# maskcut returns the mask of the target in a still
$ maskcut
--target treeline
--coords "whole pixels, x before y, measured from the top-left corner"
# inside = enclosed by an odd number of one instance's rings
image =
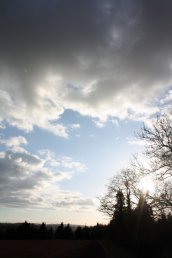
[[[169,212],[168,216],[164,214],[158,219],[154,217],[151,205],[147,203],[146,198],[143,194],[140,198],[136,208],[132,209],[128,209],[128,206],[124,206],[124,198],[123,194],[120,190],[116,196],[116,203],[114,212],[114,216],[107,227],[107,236],[111,239],[113,243],[118,245],[124,248],[128,251],[140,258],[151,257],[159,257],[163,258],[168,257],[172,257],[172,245],[171,247],[172,239],[172,216]]]
[[[65,225],[62,223],[55,228],[57,229],[54,229],[50,226],[43,223],[40,225],[29,223],[26,220],[24,223],[16,224],[3,224],[5,223],[0,224],[0,239],[94,239],[101,238],[105,236],[106,226],[99,224],[95,226],[78,226],[74,228],[70,226],[70,224]]]

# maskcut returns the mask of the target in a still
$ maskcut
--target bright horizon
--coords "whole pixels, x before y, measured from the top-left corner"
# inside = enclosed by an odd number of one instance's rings
[[[170,12],[172,5],[169,1],[160,1],[152,2],[145,0],[138,1],[134,0],[129,1],[93,0],[84,1],[80,0],[24,1],[19,0],[12,3],[7,0],[1,0],[0,5],[0,13],[1,17],[0,30],[1,43],[0,50],[0,210],[0,222],[21,222],[26,221],[36,223],[65,223],[87,225],[93,225],[97,223],[108,223],[108,219],[98,211],[99,202],[97,197],[103,195],[110,178],[122,169],[128,166],[132,153],[142,153],[144,147],[142,142],[135,138],[135,133],[139,131],[143,123],[149,126],[153,118],[165,112],[171,104],[172,96],[172,38],[171,31],[172,17]]]

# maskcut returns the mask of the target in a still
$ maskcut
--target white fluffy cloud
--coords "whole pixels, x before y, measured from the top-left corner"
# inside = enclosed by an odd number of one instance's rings
[[[5,83],[0,80],[0,88],[6,87],[6,83],[8,83],[9,87],[0,91],[0,95],[1,111],[0,109],[1,120],[5,120],[11,125],[19,128],[28,132],[33,130],[33,126],[37,126],[47,130],[56,135],[67,138],[68,136],[67,128],[60,124],[56,121],[64,111],[63,107],[59,105],[56,98],[57,94],[54,94],[54,86],[49,84],[49,94],[45,92],[43,94],[42,91],[46,89],[39,89],[39,86],[36,85],[34,91],[32,88],[30,94],[32,96],[28,101],[23,94],[21,97],[21,91],[23,86],[19,82],[15,89],[12,81],[8,82],[9,78],[6,78],[7,82]]]
[[[71,157],[65,156],[59,156],[57,155],[53,152],[47,149],[44,149],[39,151],[39,155],[45,160],[46,164],[51,167],[51,168],[56,167],[60,168],[61,170],[65,169],[76,172],[82,172],[86,170],[86,165],[78,161],[74,161]]]
[[[53,153],[47,150],[45,160],[42,155],[34,155],[26,151],[24,152],[11,151],[7,150],[6,152],[1,152],[0,155],[0,206],[13,207],[48,208],[65,207],[78,209],[85,204],[86,209],[94,204],[90,199],[84,199],[80,193],[69,191],[62,191],[60,188],[59,182],[63,180],[70,180],[74,175],[74,170],[79,171],[84,168],[84,164],[74,161],[70,157],[59,159],[56,160]],[[20,139],[20,144],[26,141]],[[12,141],[6,141],[6,143],[10,143],[10,147]],[[49,157],[48,159],[47,153],[49,153]],[[18,145],[18,142],[14,143]]]
[[[20,0],[14,2],[3,0],[0,4],[0,12],[3,13],[0,26],[1,41],[0,54],[0,121],[6,120],[9,124],[30,132],[36,126],[43,128],[57,135],[67,138],[69,133],[66,127],[57,121],[67,108],[98,119],[103,123],[110,117],[137,119],[143,119],[155,113],[153,99],[161,93],[164,88],[172,85],[172,42],[171,29],[172,17],[170,12],[172,5],[170,1],[131,0],[127,1],[110,0],[66,1],[29,1],[24,3]]]
[[[21,136],[17,136],[19,137],[11,137],[7,139],[0,139],[0,144],[3,144],[7,146],[8,147],[20,146],[22,144],[27,144],[27,140],[23,137]]]

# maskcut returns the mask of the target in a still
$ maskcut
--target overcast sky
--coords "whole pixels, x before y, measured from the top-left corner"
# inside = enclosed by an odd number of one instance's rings
[[[142,148],[134,138],[134,132],[139,130],[143,122],[150,124],[151,119],[165,110],[170,105],[172,98],[172,1],[168,0],[57,0],[0,0],[0,204],[1,208],[0,221],[22,221],[27,220],[31,222],[61,222],[79,224],[92,224],[105,221],[101,214],[97,210],[98,201],[96,197],[104,193],[107,182],[110,177],[128,164],[132,152],[141,152]]]

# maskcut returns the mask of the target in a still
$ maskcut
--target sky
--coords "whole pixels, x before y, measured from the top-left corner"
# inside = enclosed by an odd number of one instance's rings
[[[135,132],[138,132],[143,124],[150,125],[153,118],[165,112],[171,104],[172,96],[172,18],[171,14],[172,6],[172,1],[168,0],[68,0],[0,0],[0,7],[0,222],[20,222],[26,220],[30,222],[64,223],[93,225],[97,223],[107,223],[108,221],[98,210],[99,202],[97,197],[105,193],[109,178],[128,165],[132,153],[141,152],[144,148],[135,137]]]

